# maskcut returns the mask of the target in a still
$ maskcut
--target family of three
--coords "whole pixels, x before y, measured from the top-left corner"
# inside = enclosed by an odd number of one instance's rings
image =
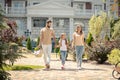
[[[50,57],[52,48],[52,43],[51,38],[55,39],[53,40],[56,41],[55,34],[54,30],[51,28],[52,21],[51,20],[47,20],[46,22],[46,26],[45,27],[41,29],[40,34],[40,41],[39,46],[42,46],[43,51],[44,55],[44,60],[46,68],[46,69],[50,69],[50,63],[51,55]],[[84,51],[84,34],[82,30],[82,26],[81,25],[77,25],[76,31],[73,33],[72,47],[76,48],[75,49],[76,55],[77,69],[81,69],[82,60],[82,56]],[[66,34],[65,33],[61,33],[59,43],[61,58],[61,65],[62,63],[61,69],[65,69],[64,65],[65,66],[66,55],[67,53],[68,42],[66,38]]]

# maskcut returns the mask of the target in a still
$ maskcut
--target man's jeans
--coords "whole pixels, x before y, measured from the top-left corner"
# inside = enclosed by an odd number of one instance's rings
[[[82,57],[84,50],[84,46],[77,46],[75,47],[76,51],[76,55],[77,67],[81,67],[82,61]]]
[[[50,45],[42,45],[43,50],[44,54],[44,60],[45,64],[48,64],[49,66],[50,62],[51,56],[50,56],[52,48],[52,47],[51,43]]]
[[[62,64],[63,66],[65,63],[67,52],[68,51],[60,51]]]

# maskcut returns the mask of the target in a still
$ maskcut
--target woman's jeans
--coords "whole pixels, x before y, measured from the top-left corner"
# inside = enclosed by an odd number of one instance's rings
[[[63,66],[65,63],[67,52],[68,51],[60,51],[62,64]]]
[[[82,57],[84,50],[84,46],[77,46],[75,47],[76,53],[76,57],[77,67],[81,67],[82,61]]]

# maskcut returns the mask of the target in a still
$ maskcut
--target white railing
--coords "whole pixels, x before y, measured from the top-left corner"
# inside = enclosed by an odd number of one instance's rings
[[[75,16],[79,16],[86,17],[90,17],[94,14],[96,13],[92,10],[83,10],[75,9],[74,12]]]
[[[13,7],[6,7],[5,10],[6,14],[13,14],[11,15],[16,14],[26,14],[26,8],[24,7],[17,7],[19,8]]]

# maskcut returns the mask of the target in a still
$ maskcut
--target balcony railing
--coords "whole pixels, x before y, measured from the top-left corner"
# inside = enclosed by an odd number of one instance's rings
[[[74,12],[75,16],[88,17],[90,17],[94,14],[96,13],[92,10],[83,10],[75,9]]]
[[[6,7],[5,10],[6,15],[19,15],[26,14],[26,8],[24,7],[17,7],[19,8],[13,7]]]

